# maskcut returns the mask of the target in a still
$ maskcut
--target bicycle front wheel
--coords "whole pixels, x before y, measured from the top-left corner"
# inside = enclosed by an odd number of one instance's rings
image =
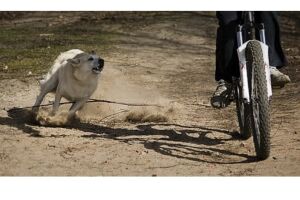
[[[265,66],[261,46],[259,42],[255,40],[252,40],[248,42],[246,49],[247,70],[248,76],[249,86],[251,102],[250,101],[251,122],[252,120],[251,126],[255,149],[258,159],[263,160],[269,157],[270,153],[270,121],[269,102],[267,92],[267,86],[265,70]]]

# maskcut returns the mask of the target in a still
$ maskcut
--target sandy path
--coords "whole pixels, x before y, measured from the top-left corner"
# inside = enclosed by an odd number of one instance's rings
[[[69,127],[44,127],[31,124],[23,116],[22,112],[10,114],[6,112],[9,108],[27,106],[32,104],[38,91],[38,85],[34,78],[0,80],[0,99],[1,105],[0,116],[0,175],[92,175],[102,176],[113,175],[126,176],[130,175],[147,176],[195,176],[218,175],[300,175],[300,160],[299,91],[299,50],[300,38],[296,35],[289,35],[288,29],[299,29],[299,24],[284,14],[283,19],[295,26],[283,26],[283,41],[293,65],[284,70],[293,77],[293,83],[281,90],[275,90],[272,105],[272,150],[271,157],[265,161],[255,162],[252,138],[246,141],[239,140],[237,136],[237,127],[234,104],[224,110],[216,110],[208,106],[209,98],[215,88],[214,75],[214,38],[216,27],[216,19],[209,13],[169,13],[164,17],[157,19],[126,20],[121,23],[104,24],[103,29],[108,31],[117,29],[120,35],[117,41],[113,44],[114,50],[106,55],[107,64],[95,97],[126,102],[155,103],[176,102],[181,107],[176,107],[176,114],[171,116],[169,122],[159,123],[140,123],[134,124],[124,121],[120,116],[102,121],[100,119],[120,109],[132,109],[132,108],[113,105],[90,104],[87,108],[89,114],[83,116],[82,122],[74,124]],[[292,41],[299,46],[291,46]],[[149,112],[157,112],[154,108]]]

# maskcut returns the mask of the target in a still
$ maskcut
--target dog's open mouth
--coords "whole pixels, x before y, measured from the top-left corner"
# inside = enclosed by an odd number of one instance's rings
[[[102,68],[103,67],[96,67],[92,68],[92,71],[97,74],[99,74],[101,72]]]

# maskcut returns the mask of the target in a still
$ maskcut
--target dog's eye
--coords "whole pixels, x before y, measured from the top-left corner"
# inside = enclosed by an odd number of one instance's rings
[[[95,59],[93,57],[89,57],[88,59],[89,61],[93,61]]]

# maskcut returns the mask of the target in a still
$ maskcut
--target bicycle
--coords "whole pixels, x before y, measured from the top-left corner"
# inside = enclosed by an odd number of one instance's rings
[[[237,51],[239,60],[239,65],[240,77],[233,77],[233,84],[232,91],[235,97],[238,121],[241,135],[244,139],[249,139],[252,134],[254,143],[256,155],[259,160],[263,160],[268,158],[270,154],[270,102],[272,94],[270,75],[268,52],[268,46],[266,45],[264,23],[257,24],[254,19],[254,12],[248,11],[242,13],[242,23],[238,25],[236,36],[238,47]],[[256,37],[256,30],[259,30],[259,38]]]

